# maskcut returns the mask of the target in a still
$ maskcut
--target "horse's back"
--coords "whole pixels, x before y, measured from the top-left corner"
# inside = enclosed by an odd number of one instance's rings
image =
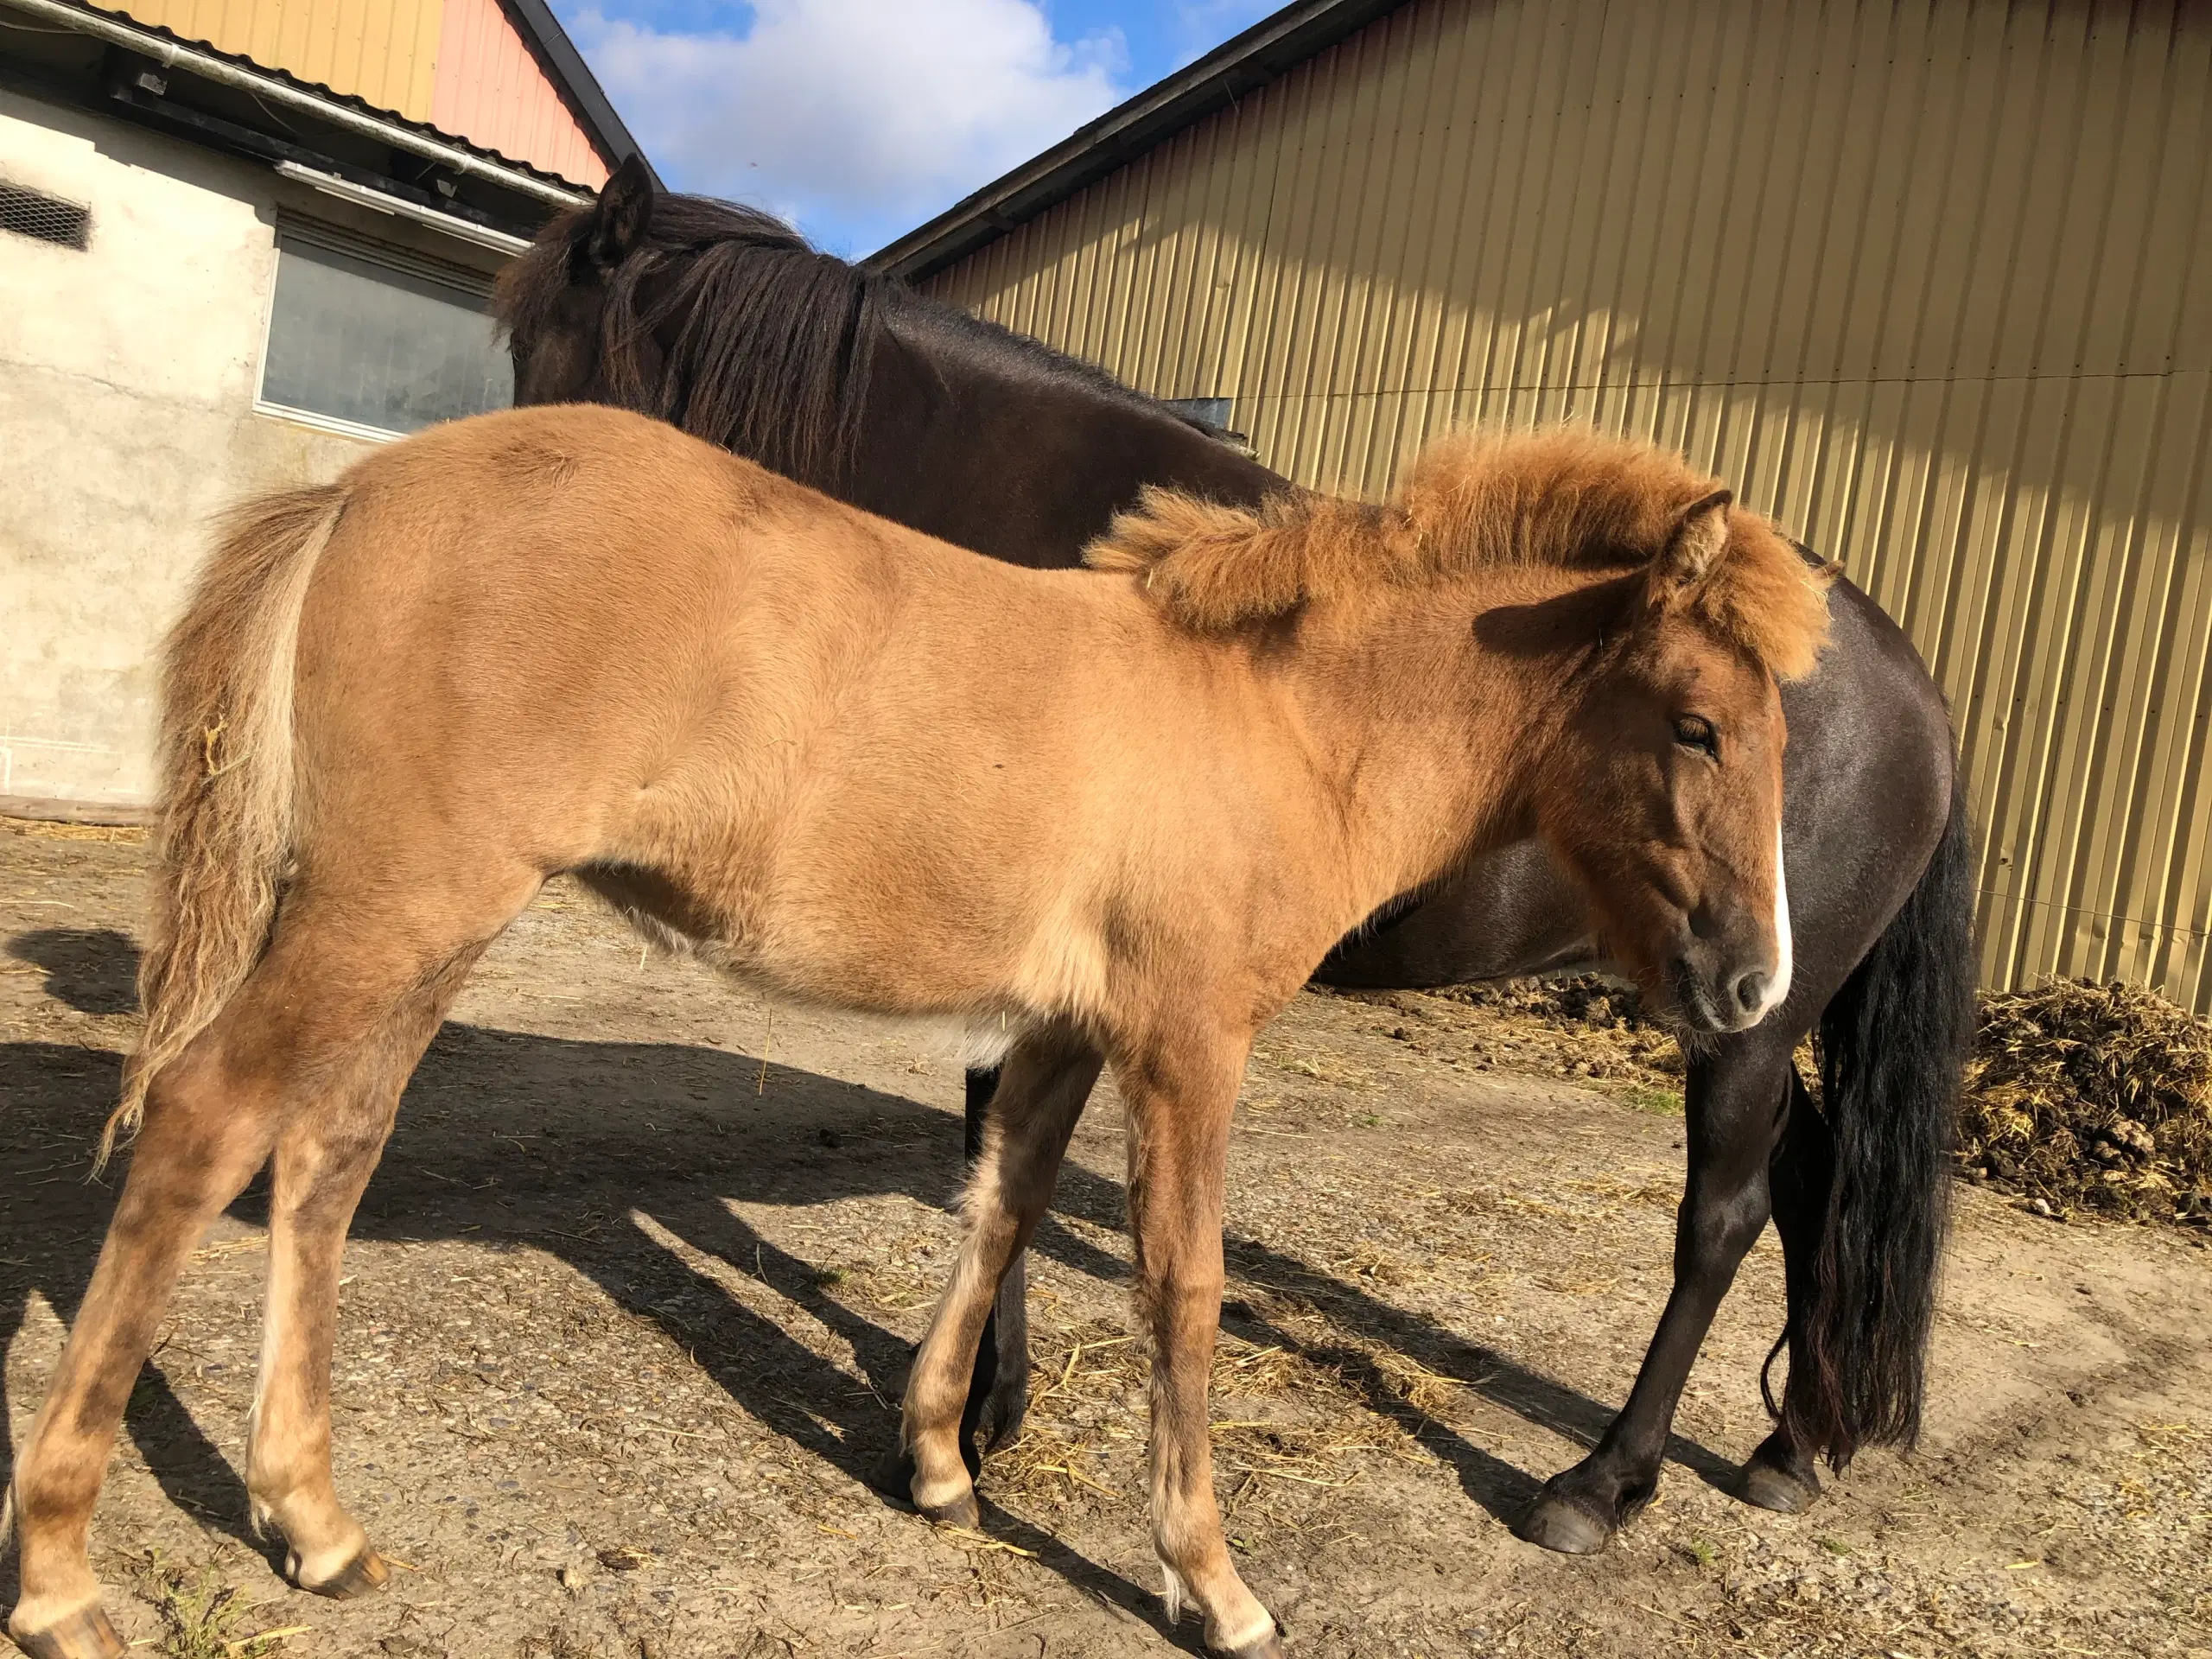
[[[799,980],[857,984],[877,962],[899,960],[914,982],[946,981],[978,938],[1027,933],[1033,899],[1000,875],[1084,780],[1077,756],[1097,753],[1103,712],[1089,708],[1065,665],[1113,658],[1091,607],[1061,589],[1082,578],[1020,573],[880,520],[639,416],[589,406],[553,406],[455,423],[391,448],[346,475],[345,508],[315,572],[301,624],[296,720],[318,821],[353,867],[423,881],[468,880],[483,864],[584,871],[627,907],[723,948],[732,966],[773,955]],[[960,939],[939,938],[917,917],[958,914]],[[948,776],[972,785],[949,794],[931,786]]]
[[[828,651],[823,592],[853,593],[865,551],[830,535],[795,550],[792,527],[817,517],[806,491],[645,417],[586,405],[518,410],[435,429],[368,459],[343,479],[346,504],[309,587],[298,646],[298,728],[311,751],[332,761],[315,779],[317,800],[356,824],[385,824],[391,837],[422,833],[418,821],[461,825],[548,868],[564,868],[625,839],[664,776],[699,740],[699,721],[744,717],[759,753],[792,697],[804,696],[807,660]],[[727,683],[741,666],[751,683]]]

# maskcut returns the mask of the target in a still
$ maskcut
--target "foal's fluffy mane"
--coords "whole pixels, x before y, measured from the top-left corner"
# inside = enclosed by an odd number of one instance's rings
[[[1413,586],[1500,566],[1543,564],[1624,572],[1651,563],[1671,545],[1688,511],[1725,486],[1674,452],[1573,424],[1512,432],[1480,430],[1446,435],[1423,449],[1388,503],[1381,506],[1302,493],[1277,495],[1255,512],[1149,487],[1084,553],[1093,569],[1142,574],[1146,589],[1169,616],[1195,632],[1217,632],[1387,582]],[[1689,590],[1689,601],[1718,632],[1786,681],[1809,673],[1827,639],[1827,569],[1808,565],[1770,520],[1738,507],[1728,508],[1726,542]]]

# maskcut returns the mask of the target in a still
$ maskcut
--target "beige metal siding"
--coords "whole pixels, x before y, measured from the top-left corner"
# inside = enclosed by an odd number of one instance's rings
[[[232,53],[422,122],[429,120],[444,0],[129,0],[107,7],[144,24],[170,29],[187,41],[202,41]]]
[[[2212,877],[2205,772],[2212,612],[2212,14],[2183,5],[1915,0],[1859,6],[1801,0],[1417,0],[931,279],[934,293],[1090,359],[1164,397],[1225,396],[1268,463],[1313,486],[1377,493],[1420,440],[1454,422],[1582,416],[1682,446],[1834,557],[1909,628],[1954,703],[1984,841],[1981,923],[1986,979],[2004,986],[2058,972],[2143,980],[2212,1012]]]

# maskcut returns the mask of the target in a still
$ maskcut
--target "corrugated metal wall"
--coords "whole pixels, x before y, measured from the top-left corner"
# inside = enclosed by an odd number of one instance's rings
[[[609,177],[609,169],[496,0],[444,0],[442,31],[437,54],[435,80],[429,120],[442,130],[560,175],[573,182],[596,188]]]
[[[430,120],[435,66],[442,27],[443,0],[130,0],[109,7],[143,24],[168,28],[188,41],[197,40],[348,94],[418,121]]]
[[[1981,923],[1986,980],[2008,986],[2056,972],[2140,980],[2212,1012],[2212,813],[2205,798],[2212,613],[2212,12],[2176,4],[1909,0],[1857,5],[1799,0],[1418,0],[931,279],[931,290],[1173,397],[1227,395],[1264,460],[1309,485],[1374,493],[1421,437],[1456,421],[1583,416],[1684,447],[1832,556],[1909,628],[1955,705],[1984,841]]]

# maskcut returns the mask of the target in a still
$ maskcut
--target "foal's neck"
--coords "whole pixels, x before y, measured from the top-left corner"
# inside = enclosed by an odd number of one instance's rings
[[[1541,653],[1510,653],[1482,644],[1475,622],[1484,613],[1547,597],[1564,585],[1554,575],[1509,569],[1429,589],[1395,589],[1313,609],[1300,623],[1301,647],[1293,670],[1300,710],[1324,786],[1336,797],[1344,832],[1344,860],[1354,904],[1372,906],[1449,874],[1474,855],[1529,833],[1536,772],[1561,725],[1567,678],[1584,642],[1568,639]]]

